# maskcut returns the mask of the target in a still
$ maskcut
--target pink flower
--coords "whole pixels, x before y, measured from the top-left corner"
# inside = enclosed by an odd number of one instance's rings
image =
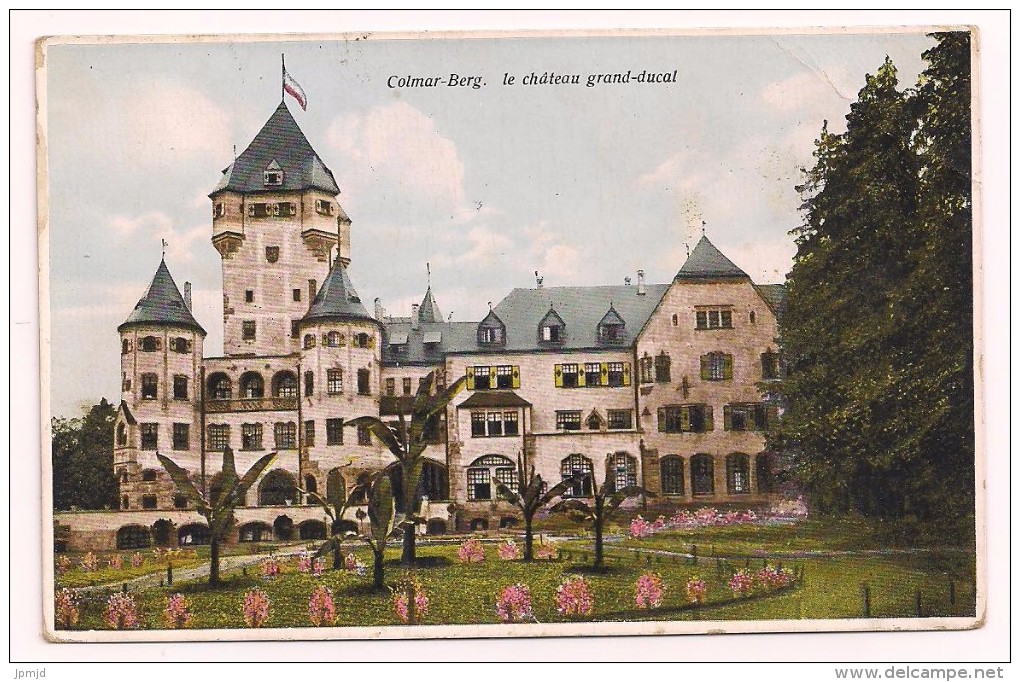
[[[555,560],[558,556],[558,551],[555,545],[551,544],[544,544],[539,546],[535,552],[536,559],[545,560]]]
[[[632,538],[639,539],[652,535],[653,530],[653,526],[646,521],[639,515],[631,521],[630,528],[630,534]]]
[[[707,589],[705,581],[694,575],[687,583],[685,587],[686,596],[689,602],[697,604],[704,604],[706,599]]]
[[[141,567],[144,563],[144,557],[141,553],[137,552],[132,555],[131,560],[131,567],[137,568]]]
[[[745,570],[739,570],[731,576],[728,582],[728,586],[733,593],[735,597],[744,597],[750,595],[753,589],[754,579],[750,573]]]
[[[529,587],[521,583],[505,587],[499,594],[496,601],[496,609],[497,615],[502,622],[507,623],[523,622],[534,618],[532,610],[532,599]]]
[[[129,594],[117,592],[109,597],[104,615],[104,620],[110,628],[118,630],[134,628],[139,625],[139,615],[133,598]]]
[[[654,521],[652,526],[655,533],[664,529],[666,525],[666,521],[665,516],[661,515]]]
[[[115,570],[120,570],[123,565],[123,558],[119,555],[112,555],[108,560],[109,567]]]
[[[396,614],[403,624],[417,624],[421,623],[429,608],[429,600],[420,582],[414,576],[405,576],[399,580],[393,590],[393,607]],[[409,613],[409,597],[413,593],[414,614]]]
[[[312,556],[307,553],[303,553],[298,556],[297,565],[299,572],[306,573],[311,573],[312,569]]]
[[[280,573],[280,563],[273,557],[269,557],[264,559],[261,565],[262,574],[264,578],[272,578],[277,577]]]
[[[193,617],[190,611],[190,604],[181,593],[172,594],[168,599],[164,614],[164,623],[168,629],[181,629],[186,628],[191,624]]]
[[[594,605],[594,597],[590,586],[582,576],[572,576],[565,579],[558,587],[556,593],[557,610],[561,615],[571,617],[591,616]]]
[[[793,577],[792,572],[788,569],[777,569],[768,565],[755,573],[755,578],[759,585],[767,590],[780,589],[790,585]]]
[[[330,626],[334,624],[336,617],[336,613],[331,590],[323,585],[319,585],[313,592],[308,604],[309,619],[313,626]]]
[[[351,553],[346,555],[344,561],[344,566],[345,570],[352,572],[360,576],[366,575],[367,568],[366,565],[357,558],[355,554]]]
[[[703,507],[696,511],[695,518],[698,523],[702,525],[714,525],[719,519],[719,512],[714,508],[708,507]]]
[[[55,622],[57,626],[65,629],[69,629],[78,623],[80,617],[79,598],[77,592],[64,588],[55,594]]]
[[[65,573],[71,569],[72,563],[70,558],[62,555],[56,559],[56,571],[57,575],[61,575]]]
[[[81,559],[80,568],[85,572],[92,572],[98,570],[99,561],[95,554],[89,552]]]
[[[637,608],[642,609],[651,608],[655,608],[661,605],[664,588],[661,578],[657,574],[651,573],[645,573],[637,579],[635,586],[635,601]]]
[[[502,560],[519,560],[522,556],[521,550],[514,540],[509,539],[499,544],[497,549],[499,558]]]
[[[259,589],[254,589],[246,594],[243,603],[243,616],[246,626],[256,628],[262,627],[269,620],[270,614],[270,601],[267,595]]]
[[[475,563],[484,561],[485,556],[484,549],[480,540],[475,539],[471,539],[464,542],[458,550],[458,557],[462,563]]]
[[[321,577],[325,566],[324,558],[320,557],[314,560],[312,566],[312,575],[315,577]]]

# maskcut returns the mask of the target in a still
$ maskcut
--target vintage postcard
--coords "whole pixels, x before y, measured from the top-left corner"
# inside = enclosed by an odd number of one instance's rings
[[[46,637],[58,641],[504,637],[773,631],[965,629],[980,626],[985,609],[980,450],[976,445],[974,279],[972,75],[980,36],[966,27],[855,30],[409,34],[47,38],[37,44],[44,461]]]

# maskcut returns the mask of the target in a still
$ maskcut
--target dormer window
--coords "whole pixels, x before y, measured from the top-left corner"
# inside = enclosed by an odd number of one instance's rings
[[[539,325],[539,341],[545,343],[563,343],[565,336],[565,323],[551,306],[549,311],[542,320]]]
[[[501,346],[505,344],[506,336],[505,326],[499,317],[490,309],[488,314],[479,325],[477,331],[477,342],[483,346]]]
[[[282,186],[284,174],[282,169],[274,159],[269,165],[264,172],[264,185],[268,187],[277,186]]]
[[[625,327],[625,323],[615,309],[611,304],[609,309],[598,324],[598,335],[600,343],[613,344],[619,344],[625,342],[626,338]]]

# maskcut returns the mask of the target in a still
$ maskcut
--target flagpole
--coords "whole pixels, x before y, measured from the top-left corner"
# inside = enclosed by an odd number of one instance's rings
[[[285,86],[286,76],[285,61],[285,57],[283,53],[281,53],[281,102],[283,102],[285,98]]]

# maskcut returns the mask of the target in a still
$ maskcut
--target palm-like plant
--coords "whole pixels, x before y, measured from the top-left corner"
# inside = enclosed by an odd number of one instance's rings
[[[349,537],[357,534],[350,532],[342,532],[340,524],[349,506],[350,497],[355,497],[357,492],[365,487],[362,483],[357,484],[349,497],[341,477],[334,485],[327,484],[327,492],[325,498],[316,492],[306,491],[298,486],[296,490],[314,503],[319,505],[330,520],[329,537],[317,551],[315,556],[320,557],[332,552],[333,556],[333,569],[338,570],[342,567],[341,544]],[[349,463],[344,468],[350,467]]]
[[[210,531],[210,564],[209,585],[214,586],[219,583],[219,547],[234,519],[234,510],[243,503],[247,493],[264,472],[271,466],[277,457],[277,453],[270,453],[259,459],[242,477],[238,477],[232,449],[228,446],[223,450],[222,475],[222,487],[214,499],[211,493],[207,498],[194,484],[187,470],[181,467],[164,455],[157,454],[158,459],[170,476],[179,492],[195,505],[199,514],[206,520]]]
[[[515,492],[502,481],[494,479],[498,493],[522,512],[525,524],[525,542],[524,561],[533,561],[533,520],[536,513],[555,498],[560,496],[576,482],[573,478],[567,478],[548,490],[544,490],[546,485],[540,474],[536,473],[534,465],[527,467],[519,452],[517,460],[517,479],[519,492]]]
[[[348,421],[345,426],[367,428],[376,438],[382,442],[397,461],[385,470],[386,474],[395,469],[399,471],[404,519],[399,523],[403,531],[402,563],[409,567],[415,564],[415,526],[425,520],[418,515],[421,498],[419,486],[425,459],[423,455],[427,445],[424,438],[428,423],[444,410],[465,385],[467,377],[462,377],[434,396],[431,394],[436,372],[430,372],[420,383],[413,400],[409,423],[401,410],[399,423],[394,427],[390,427],[375,416],[363,416]]]
[[[391,482],[386,471],[376,473],[366,482],[367,500],[367,514],[370,521],[370,533],[365,537],[373,553],[373,587],[381,590],[384,586],[384,556],[387,539],[394,528],[395,512],[395,506]]]
[[[589,500],[585,500],[574,498],[563,500],[552,507],[551,512],[567,512],[590,524],[594,534],[595,542],[593,567],[597,569],[603,566],[603,534],[605,523],[627,498],[643,495],[654,497],[653,493],[640,486],[626,486],[616,491],[614,482],[607,471],[606,479]]]

